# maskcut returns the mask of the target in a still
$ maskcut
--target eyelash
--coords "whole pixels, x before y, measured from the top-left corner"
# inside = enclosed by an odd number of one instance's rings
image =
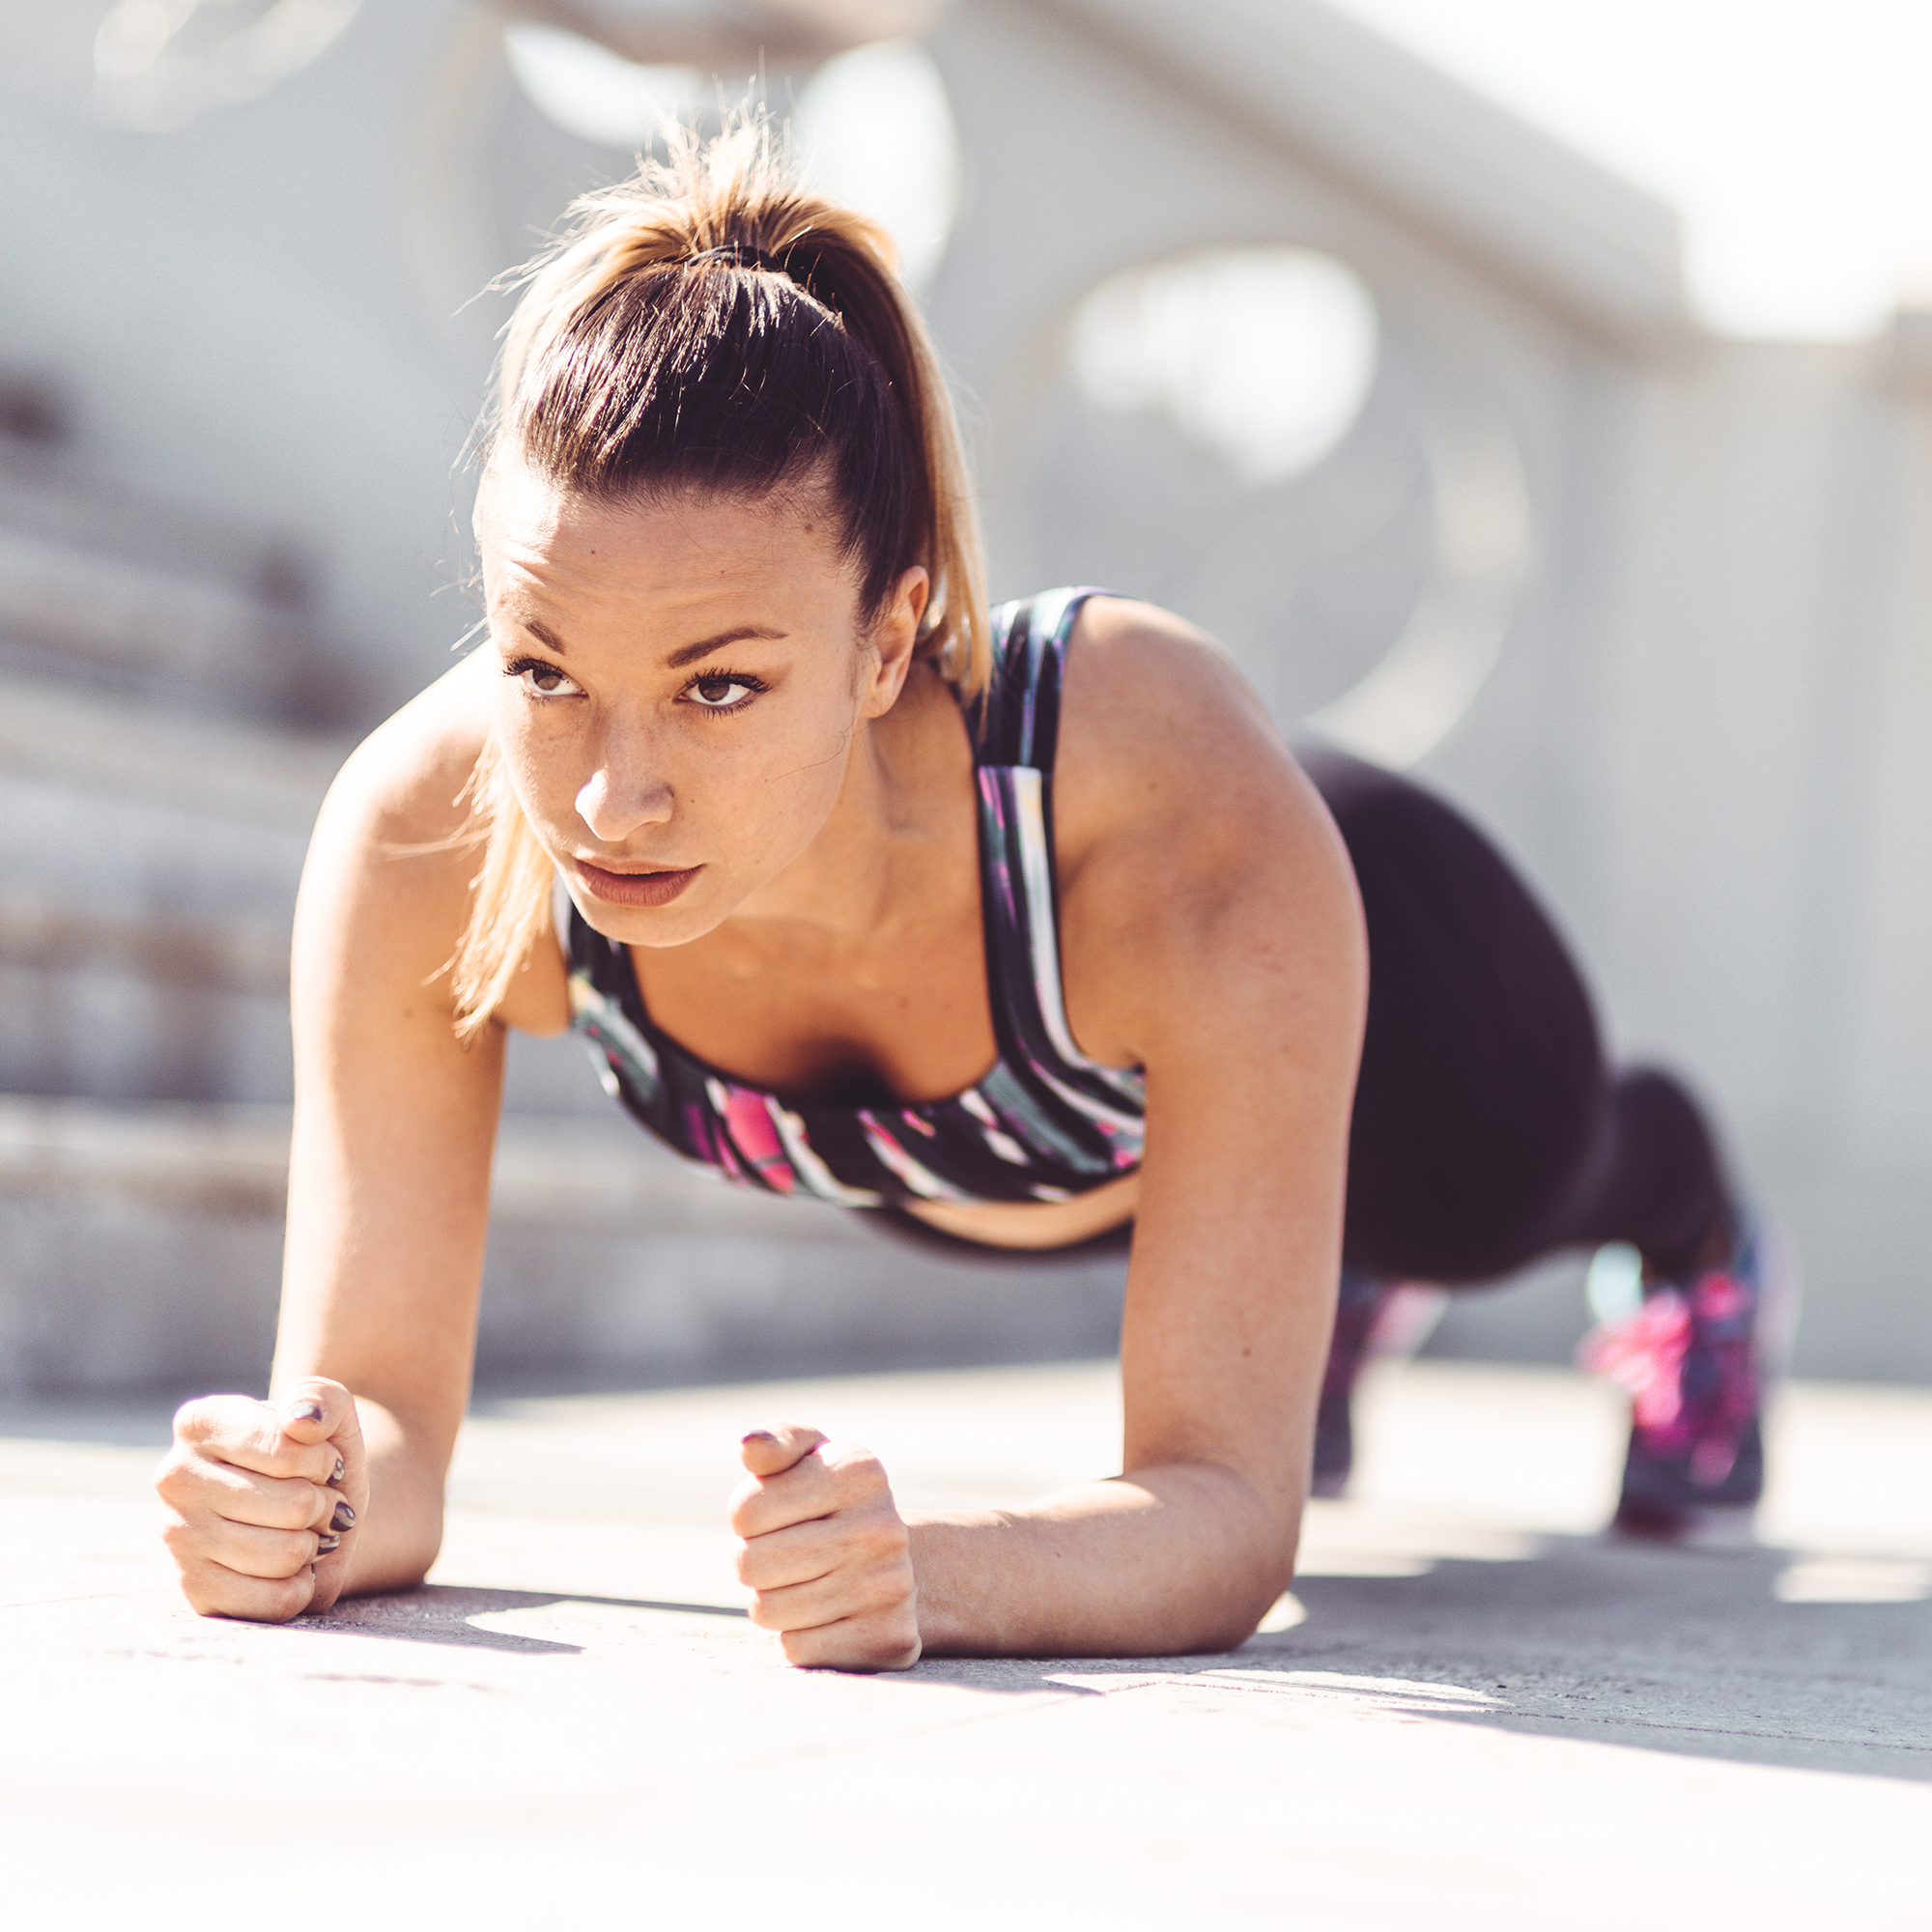
[[[513,679],[521,679],[529,673],[549,674],[575,683],[558,667],[546,661],[528,657],[521,657],[503,666],[504,674]],[[569,693],[546,693],[529,691],[526,687],[526,695],[539,701],[573,695]]]
[[[764,681],[751,674],[725,670],[709,670],[694,676],[684,688],[685,695],[694,692],[699,685],[714,684],[744,687],[748,695],[726,705],[713,705],[699,702],[694,707],[711,716],[726,716],[734,714],[749,705],[755,696],[767,691],[769,687]]]
[[[715,669],[698,673],[688,681],[681,695],[689,695],[703,685],[741,686],[748,695],[729,704],[715,705],[698,702],[693,707],[713,716],[728,716],[742,710],[757,696],[769,690],[768,683],[753,674]],[[554,664],[530,657],[521,657],[503,667],[505,676],[520,679],[532,672],[549,674],[575,683]],[[539,701],[578,694],[566,693],[529,693]]]

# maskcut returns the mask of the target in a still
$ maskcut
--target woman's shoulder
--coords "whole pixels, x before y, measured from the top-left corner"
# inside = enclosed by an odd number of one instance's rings
[[[424,844],[449,840],[461,831],[469,814],[463,793],[490,734],[486,678],[489,667],[482,654],[472,652],[367,735],[345,762],[332,786],[324,812],[338,821],[350,819],[374,836],[392,843]]]
[[[1272,823],[1305,817],[1313,800],[1272,718],[1226,650],[1199,628],[1151,604],[1104,595],[1083,605],[1066,650],[1056,775],[1056,807],[1066,834],[1094,838],[1121,832],[1184,838],[1200,860],[1244,824],[1229,850],[1253,852],[1254,833]]]
[[[490,734],[490,661],[473,653],[369,734],[347,760],[329,791],[311,839],[298,918],[298,950],[318,959],[353,962],[348,996],[366,999],[376,990],[409,988],[411,1006],[440,1003],[451,993],[446,970],[469,914],[481,845],[466,792]],[[497,1018],[520,1030],[552,1034],[568,1022],[560,961],[553,948],[539,947],[531,962],[542,969],[520,976]]]
[[[1204,1049],[1195,1022],[1219,1010],[1249,1012],[1258,970],[1305,1015],[1344,1009],[1354,980],[1358,912],[1346,854],[1319,796],[1298,768],[1262,701],[1225,651],[1198,629],[1154,607],[1111,598],[1089,603],[1069,639],[1054,783],[1054,846],[1059,868],[1062,952],[1069,1019],[1084,1050],[1110,1065],[1151,1064],[1179,1038],[1192,1056]]]

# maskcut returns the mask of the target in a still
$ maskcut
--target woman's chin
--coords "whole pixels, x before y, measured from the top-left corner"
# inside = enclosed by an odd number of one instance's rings
[[[571,896],[581,915],[593,930],[613,943],[658,948],[675,947],[703,936],[721,923],[733,907],[728,894],[720,891],[709,867],[699,867],[688,886],[664,903],[652,904],[604,896],[581,877],[571,881]]]

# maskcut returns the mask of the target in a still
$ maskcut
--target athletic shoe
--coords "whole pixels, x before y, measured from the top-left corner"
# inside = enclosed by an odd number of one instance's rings
[[[1413,1283],[1391,1283],[1346,1266],[1340,1275],[1335,1327],[1319,1402],[1315,1435],[1311,1495],[1333,1499],[1345,1493],[1353,1462],[1352,1393],[1364,1366],[1371,1357],[1407,1357],[1417,1350],[1437,1322],[1448,1298],[1443,1291]]]
[[[1774,1231],[1747,1222],[1728,1267],[1708,1269],[1684,1282],[1649,1284],[1634,1313],[1596,1329],[1578,1348],[1579,1365],[1618,1382],[1633,1398],[1633,1423],[1615,1526],[1626,1534],[1711,1545],[1748,1542],[1765,1477],[1761,1411],[1788,1344],[1796,1277],[1786,1245]]]

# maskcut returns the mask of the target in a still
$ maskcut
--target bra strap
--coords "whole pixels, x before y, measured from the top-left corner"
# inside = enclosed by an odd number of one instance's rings
[[[1091,596],[1109,594],[1094,586],[1056,589],[996,608],[991,616],[996,660],[992,679],[973,713],[980,766],[1026,767],[1051,773],[1055,761],[1065,649],[1080,609]]]

